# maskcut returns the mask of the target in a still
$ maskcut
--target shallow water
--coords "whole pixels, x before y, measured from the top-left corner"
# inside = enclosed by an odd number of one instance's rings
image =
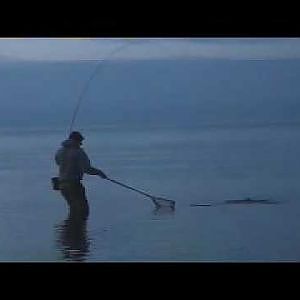
[[[299,232],[300,218],[299,155],[300,145],[298,137],[299,125],[279,125],[273,126],[237,126],[180,128],[172,127],[141,128],[133,127],[122,128],[114,127],[81,128],[86,137],[85,148],[95,166],[102,168],[110,177],[154,195],[176,200],[176,210],[156,210],[151,199],[96,177],[86,176],[84,180],[91,211],[87,222],[68,220],[67,206],[58,192],[51,190],[50,179],[56,172],[53,155],[63,138],[65,130],[58,128],[43,128],[1,129],[0,166],[0,182],[2,194],[0,205],[0,261],[299,261],[300,236]],[[215,205],[204,207],[190,207],[191,203],[205,203],[218,204],[227,199],[271,199],[278,202],[274,205],[253,204],[249,205]]]

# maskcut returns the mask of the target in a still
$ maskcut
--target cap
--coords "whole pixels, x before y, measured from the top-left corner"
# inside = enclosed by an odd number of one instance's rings
[[[69,138],[70,139],[78,141],[80,141],[80,142],[84,140],[84,138],[81,134],[81,133],[77,131],[74,131],[70,133]]]

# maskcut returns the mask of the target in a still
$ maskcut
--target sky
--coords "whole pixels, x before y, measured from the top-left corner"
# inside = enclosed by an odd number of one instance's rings
[[[300,104],[298,100],[300,96],[300,38],[250,38],[148,39],[30,39],[0,39],[0,123],[9,126],[16,124],[41,123],[68,124],[75,106],[92,73],[97,70],[94,77],[84,95],[75,124],[124,123],[135,122],[139,124],[150,122],[156,124],[164,122],[172,122],[180,125],[201,122],[214,123],[250,121],[256,122],[298,121],[300,117]],[[98,60],[106,62],[98,65]]]
[[[255,60],[282,59],[296,59],[300,58],[300,38],[159,38],[155,39],[137,38],[44,38],[14,38],[6,39],[4,38],[0,40],[0,61],[12,61],[16,60],[35,61],[50,61],[89,60],[114,59],[132,59],[136,60],[141,59],[145,60],[158,59],[193,58],[214,59],[232,59]]]

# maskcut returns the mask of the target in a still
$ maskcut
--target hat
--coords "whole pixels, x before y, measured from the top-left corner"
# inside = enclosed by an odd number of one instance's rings
[[[70,139],[78,141],[82,142],[80,141],[84,140],[84,138],[81,134],[81,133],[77,131],[74,131],[70,133],[69,138]]]

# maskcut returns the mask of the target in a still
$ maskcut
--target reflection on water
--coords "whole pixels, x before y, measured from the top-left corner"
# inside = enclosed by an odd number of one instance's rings
[[[75,261],[79,262],[81,261],[85,261],[89,253],[90,241],[88,237],[87,224],[87,218],[78,218],[71,215],[60,224],[55,228],[57,238],[56,239],[57,247],[63,255],[63,259],[67,261]]]

